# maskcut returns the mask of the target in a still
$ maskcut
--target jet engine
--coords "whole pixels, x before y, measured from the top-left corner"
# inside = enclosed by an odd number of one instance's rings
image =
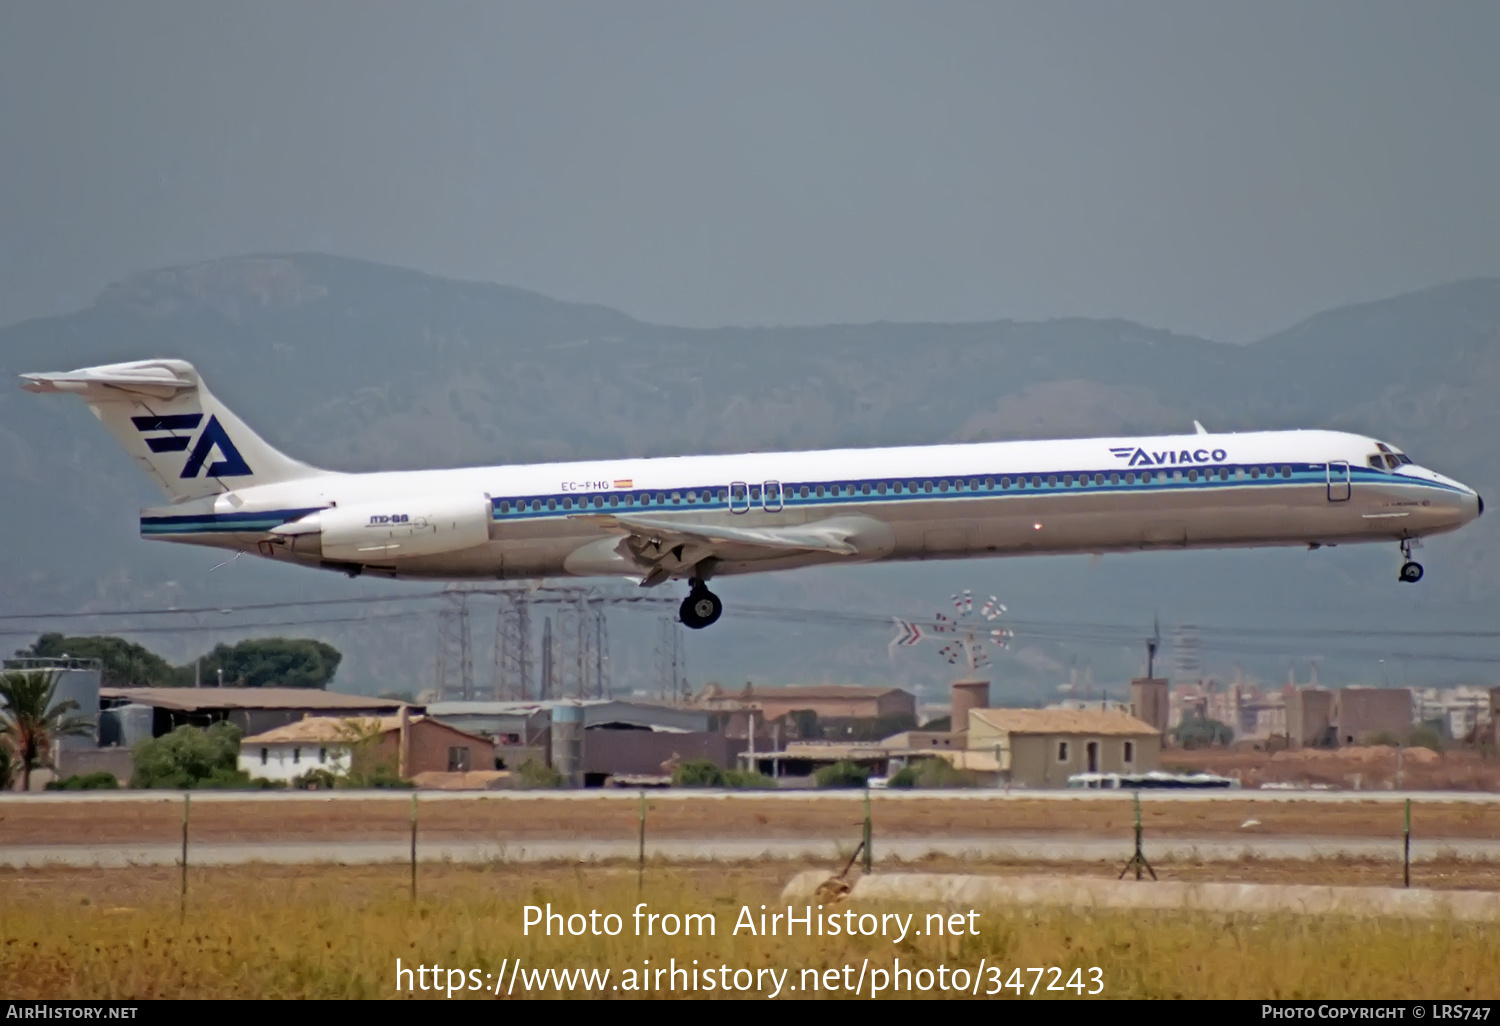
[[[362,563],[444,554],[484,545],[489,539],[489,526],[494,516],[489,495],[470,496],[438,496],[331,507],[272,529],[271,535],[289,540],[300,551],[315,536],[320,544],[322,559]]]

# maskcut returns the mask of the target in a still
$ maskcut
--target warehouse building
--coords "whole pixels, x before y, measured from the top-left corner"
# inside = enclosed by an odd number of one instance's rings
[[[248,737],[313,716],[364,718],[397,715],[405,702],[327,691],[311,688],[245,687],[165,688],[152,687],[100,688],[100,705],[104,711],[130,706],[150,709],[150,737],[159,737],[182,725],[205,727],[217,722],[231,722]],[[121,734],[141,732],[147,714],[141,712],[135,720],[118,719]],[[142,738],[119,736],[122,745]]]

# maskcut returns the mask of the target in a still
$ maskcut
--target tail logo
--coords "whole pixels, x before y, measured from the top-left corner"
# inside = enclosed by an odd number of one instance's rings
[[[195,440],[188,434],[178,434],[196,429],[203,419],[202,413],[131,417],[133,424],[145,437],[146,444],[152,453],[181,452],[190,451],[180,477],[193,480],[206,471],[207,476],[217,478],[252,475],[252,471],[215,416],[210,416],[206,425]],[[220,458],[209,464],[209,459],[216,452]]]

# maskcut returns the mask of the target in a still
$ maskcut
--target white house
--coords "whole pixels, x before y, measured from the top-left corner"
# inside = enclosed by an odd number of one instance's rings
[[[324,770],[338,776],[348,772],[350,765],[351,734],[357,725],[353,722],[324,717],[314,717],[288,724],[242,740],[238,766],[251,777],[290,782],[312,770]]]

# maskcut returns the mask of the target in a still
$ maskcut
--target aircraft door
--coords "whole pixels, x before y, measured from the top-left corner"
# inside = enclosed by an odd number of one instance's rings
[[[783,505],[781,484],[777,481],[765,481],[762,487],[762,506],[765,511],[772,512],[782,511]]]
[[[1351,496],[1351,472],[1349,463],[1345,461],[1332,461],[1327,466],[1327,497],[1329,502],[1340,502],[1349,500]]]
[[[732,513],[741,514],[748,512],[750,508],[749,486],[744,482],[734,482],[730,485],[729,494],[729,508]]]

